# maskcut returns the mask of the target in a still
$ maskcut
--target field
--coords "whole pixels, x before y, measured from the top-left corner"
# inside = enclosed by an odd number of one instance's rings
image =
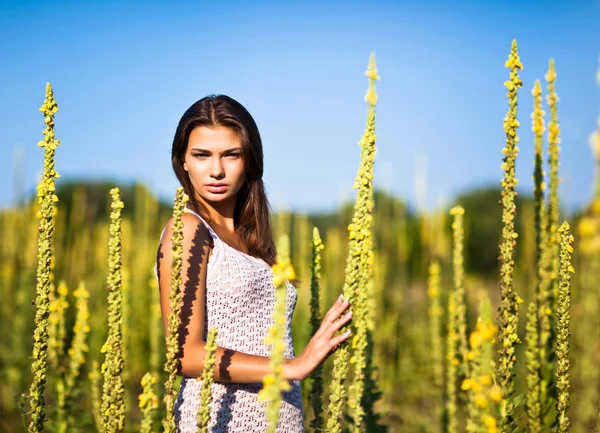
[[[284,277],[294,274],[300,280],[299,297],[292,325],[296,354],[306,345],[320,316],[342,292],[350,299],[354,315],[351,338],[325,362],[318,378],[302,381],[306,431],[429,432],[588,432],[600,429],[600,172],[595,196],[589,204],[564,221],[559,193],[561,149],[556,76],[560,68],[551,58],[547,75],[534,83],[520,82],[521,60],[515,40],[506,61],[507,114],[503,121],[506,137],[498,172],[499,188],[472,191],[454,199],[452,206],[428,213],[412,211],[402,199],[373,188],[373,165],[376,160],[376,82],[379,78],[373,55],[368,67],[367,118],[360,149],[355,199],[332,213],[307,215],[281,211],[272,215],[282,266],[290,259],[291,267],[278,268]],[[160,230],[185,199],[179,195],[173,203],[161,203],[145,185],[61,182],[53,161],[60,158],[60,145],[53,132],[57,107],[50,84],[41,110],[46,128],[40,147],[46,152],[38,196],[18,208],[0,210],[0,299],[0,379],[0,431],[175,431],[167,412],[180,378],[173,375],[172,346],[166,347],[160,312],[158,287],[153,272]],[[528,194],[516,195],[515,164],[530,166],[535,188]],[[265,399],[275,404],[283,382],[277,379],[277,350],[273,351],[273,377],[265,382]],[[534,96],[534,107],[518,106],[518,94],[530,88]],[[600,168],[600,121],[590,139]],[[519,142],[519,128],[533,128],[534,143]],[[534,161],[519,159],[519,146],[534,148]]]

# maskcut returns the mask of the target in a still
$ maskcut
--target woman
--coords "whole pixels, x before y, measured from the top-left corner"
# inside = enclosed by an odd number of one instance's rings
[[[252,116],[240,103],[224,95],[212,95],[197,101],[185,112],[178,125],[172,145],[172,163],[174,171],[190,200],[183,216],[183,297],[180,354],[182,381],[175,407],[176,422],[180,432],[196,432],[200,382],[196,378],[202,375],[207,329],[217,327],[218,335],[209,432],[265,432],[267,425],[264,403],[259,403],[257,397],[263,377],[269,373],[269,348],[263,341],[272,323],[275,296],[271,266],[275,263],[276,253],[270,222],[269,207],[263,184],[263,155],[260,134]],[[351,312],[339,317],[349,304],[340,296],[326,314],[320,327],[301,354],[295,357],[291,336],[291,320],[298,295],[295,286],[287,281],[285,346],[283,372],[292,389],[284,392],[277,432],[303,432],[303,410],[299,380],[305,379],[322,363],[339,343],[348,338],[349,332],[334,337],[335,332],[351,319]],[[172,218],[163,229],[158,250],[156,271],[160,289],[162,317],[166,333],[170,310],[169,291],[172,256]]]

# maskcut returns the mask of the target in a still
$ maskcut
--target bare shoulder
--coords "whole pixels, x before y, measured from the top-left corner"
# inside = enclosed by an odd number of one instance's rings
[[[192,242],[196,244],[201,243],[211,243],[211,237],[209,231],[199,218],[194,215],[188,213],[184,213],[181,218],[183,223],[183,232],[184,244]],[[160,241],[161,245],[170,244],[172,239],[174,218],[172,216],[167,222]]]

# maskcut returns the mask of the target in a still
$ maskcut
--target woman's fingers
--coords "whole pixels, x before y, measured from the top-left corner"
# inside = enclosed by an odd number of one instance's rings
[[[339,335],[335,337],[330,340],[330,346],[332,349],[336,347],[339,344],[350,336],[351,332],[350,330],[346,331],[346,332]]]
[[[330,308],[327,312],[324,317],[323,322],[330,320],[330,319],[333,320],[332,317],[334,314],[335,310],[344,304],[346,302],[345,301],[342,294],[338,298]],[[337,317],[338,313],[335,317]]]
[[[332,306],[327,313],[323,319],[323,323],[330,323],[334,321],[341,313],[344,309],[348,307],[349,303],[347,300],[340,297]]]
[[[349,304],[347,300],[344,299],[340,296],[326,314],[322,322],[320,327],[315,334],[315,336],[320,336],[325,332],[329,338],[337,328],[330,332],[331,326],[343,311],[343,310],[347,308]]]
[[[345,315],[336,320],[330,325],[329,326],[327,333],[328,332],[330,336],[332,335],[344,325],[352,318],[353,313],[352,311],[348,311]]]

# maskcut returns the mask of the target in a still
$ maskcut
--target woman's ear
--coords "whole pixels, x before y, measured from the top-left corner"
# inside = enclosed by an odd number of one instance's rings
[[[185,162],[183,165],[184,170],[187,171],[188,171],[187,165]]]

